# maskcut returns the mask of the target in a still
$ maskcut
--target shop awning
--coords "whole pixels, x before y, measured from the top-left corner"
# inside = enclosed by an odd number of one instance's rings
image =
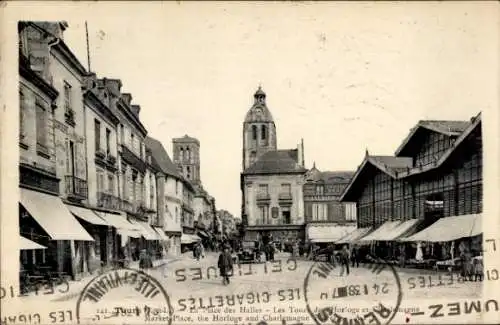
[[[71,212],[77,217],[86,221],[92,224],[97,225],[109,226],[109,224],[103,219],[95,213],[92,210],[80,207],[70,205],[66,205]]]
[[[391,230],[381,235],[380,235],[378,240],[383,241],[391,241],[395,240],[404,235],[406,236],[411,234],[411,233],[416,231],[416,227],[420,224],[421,220],[417,219],[411,219],[401,223]]]
[[[117,229],[117,232],[120,236],[125,237],[140,238],[142,234],[141,231],[141,227],[133,224],[128,221],[125,215],[121,214],[116,214],[93,211],[106,221],[110,225]]]
[[[114,214],[110,213],[98,212],[96,210],[95,214],[96,213],[109,224],[113,226],[114,228],[119,229],[130,230],[135,231],[140,229],[138,226],[134,225],[128,221],[127,222],[126,216],[125,216],[121,214]]]
[[[186,234],[182,234],[181,239],[181,244],[189,244],[200,241],[202,239],[196,235]]]
[[[167,236],[162,228],[157,227],[153,227],[153,228],[156,232],[159,237],[163,241],[169,241],[169,237]]]
[[[402,221],[387,221],[378,228],[366,236],[362,238],[361,237],[358,241],[362,242],[373,241],[385,241],[385,239],[384,239],[387,235],[389,233],[395,228],[402,223],[400,222]]]
[[[329,242],[333,243],[345,236],[356,229],[354,225],[350,225],[348,226],[344,225],[332,224],[310,224],[307,229],[307,235],[309,240],[314,243],[324,243]]]
[[[411,236],[399,239],[402,241],[445,242],[467,237],[473,237],[482,234],[482,214],[472,214],[470,215],[466,215],[447,217],[442,218],[423,230]]]
[[[358,228],[348,234],[340,239],[335,243],[340,244],[344,244],[353,243],[355,242],[362,237],[368,234],[372,229],[371,227],[366,227],[368,228]]]
[[[38,192],[25,189],[21,189],[21,196],[20,194],[21,203],[30,214],[34,218],[53,240],[68,240],[95,241],[92,237],[75,218],[68,209],[59,197],[49,195]]]
[[[19,249],[22,250],[27,250],[42,249],[46,249],[48,248],[28,239],[22,236],[19,237],[20,240],[19,245]]]
[[[141,228],[140,231],[141,235],[147,240],[153,241],[156,240],[161,240],[161,239],[155,230],[146,222],[134,220],[131,220],[131,223]]]

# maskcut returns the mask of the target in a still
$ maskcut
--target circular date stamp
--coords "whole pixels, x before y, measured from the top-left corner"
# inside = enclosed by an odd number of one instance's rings
[[[172,324],[173,314],[173,309],[170,302],[170,298],[165,289],[158,280],[142,271],[126,268],[122,268],[106,272],[92,279],[85,287],[78,298],[76,308],[76,317],[78,324],[149,324]]]
[[[399,309],[403,294],[400,279],[394,267],[383,260],[378,260],[374,263],[357,268],[351,268],[348,275],[346,267],[324,262],[315,262],[309,270],[304,281],[304,296],[308,313],[317,325],[330,324],[389,324],[394,318]]]

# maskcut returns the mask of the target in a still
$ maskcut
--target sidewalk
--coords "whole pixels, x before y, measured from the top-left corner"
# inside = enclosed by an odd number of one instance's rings
[[[83,289],[91,280],[97,276],[96,274],[92,274],[81,279],[77,281],[68,281],[68,285],[65,284],[54,287],[54,293],[50,297],[50,301],[54,302],[58,302],[70,300],[75,298],[81,293]],[[172,257],[153,261],[153,269],[159,268],[167,264],[173,263],[185,258],[182,255],[177,257]],[[34,292],[28,296],[23,297],[20,299],[34,299],[47,298],[40,291],[37,296]],[[129,264],[128,268],[135,269],[139,269],[139,261],[134,261]]]

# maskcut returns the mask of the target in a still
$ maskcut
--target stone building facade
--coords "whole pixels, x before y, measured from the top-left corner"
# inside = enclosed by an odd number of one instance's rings
[[[350,232],[355,228],[356,216],[355,203],[345,202],[340,202],[340,197],[345,188],[348,184],[354,172],[344,171],[326,171],[322,172],[316,168],[315,163],[305,176],[304,193],[304,201],[306,228],[306,240],[314,242],[333,242]]]
[[[63,33],[67,26],[65,23],[19,22],[20,90],[20,109],[21,115],[20,144],[21,148],[20,173],[21,198],[20,213],[20,231],[22,235],[45,245],[49,249],[38,252],[22,252],[23,265],[30,268],[48,265],[75,278],[79,278],[89,271],[89,261],[87,257],[94,244],[94,239],[69,210],[68,205],[74,204],[83,205],[88,203],[87,167],[85,136],[85,113],[81,85],[86,72],[64,42]]]
[[[304,175],[307,171],[304,167],[303,142],[299,144],[297,149],[277,150],[276,129],[271,113],[266,104],[266,95],[260,87],[254,95],[254,103],[247,114],[243,124],[243,170],[241,174],[242,208],[243,222],[246,228],[245,237],[250,240],[256,240],[262,237],[266,242],[271,236],[273,240],[292,240],[304,237],[304,218],[303,193]]]
[[[180,175],[161,142],[151,137],[146,137],[146,146],[151,152],[152,165],[159,171],[156,175],[157,185],[157,202],[158,216],[163,222],[163,229],[168,239],[168,243],[165,248],[169,256],[178,256],[181,252],[181,238],[182,232],[180,216],[182,209],[182,176]]]

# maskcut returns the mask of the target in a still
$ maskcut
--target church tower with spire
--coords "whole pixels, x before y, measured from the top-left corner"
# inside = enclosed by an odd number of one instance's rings
[[[261,156],[267,152],[277,150],[277,144],[276,127],[272,116],[266,104],[266,95],[260,86],[254,95],[254,103],[246,115],[243,125],[243,158],[242,160],[243,170],[247,169],[250,166]]]

